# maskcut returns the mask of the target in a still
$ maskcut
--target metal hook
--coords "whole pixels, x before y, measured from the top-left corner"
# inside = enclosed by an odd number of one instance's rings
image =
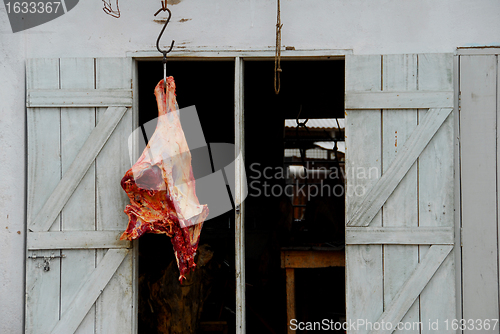
[[[175,41],[173,40],[168,50],[161,50],[159,46],[159,43],[162,36],[170,20],[171,16],[172,15],[170,10],[166,7],[166,0],[165,0],[163,1],[162,2],[162,8],[161,8],[153,15],[155,16],[161,12],[162,11],[166,11],[170,14],[169,15],[157,39],[156,46],[158,51],[163,54],[163,60],[162,60],[164,72],[164,80],[165,92],[167,91],[166,72],[167,54],[172,51],[173,46]]]
[[[171,16],[171,12],[166,6],[164,2],[162,2],[162,8],[161,8],[153,15],[155,16],[158,14],[162,11],[166,11],[170,14],[169,15],[157,39],[157,41],[156,46],[158,51],[164,55],[164,59],[166,59],[166,54],[172,51],[173,46],[175,41],[173,40],[168,50],[161,50],[159,46],[159,43],[162,36],[170,20]]]
[[[302,111],[302,105],[300,105],[299,113],[298,114],[296,118],[297,129],[299,127],[305,127],[307,131],[309,131],[306,125],[306,123],[307,123],[309,119],[307,119],[303,122],[299,122],[299,118]]]

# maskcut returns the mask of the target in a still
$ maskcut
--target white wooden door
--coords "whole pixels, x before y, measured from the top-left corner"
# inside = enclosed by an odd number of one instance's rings
[[[132,60],[124,58],[62,58],[58,59],[31,59],[27,61],[26,76],[27,85],[28,171],[26,289],[26,333],[96,333],[132,333],[136,322],[135,295],[135,262],[131,243],[118,240],[127,223],[127,217],[122,211],[129,200],[120,185],[121,178],[130,166],[128,138],[133,129],[132,96]],[[49,261],[43,258],[53,256]]]
[[[452,250],[454,246],[454,180],[453,61],[452,54],[410,54],[406,55],[346,56],[346,142],[347,152],[346,235],[347,319],[358,324],[348,329],[348,333],[449,333],[456,332],[446,325],[446,319],[450,323],[456,317],[454,256]]]
[[[500,184],[500,156],[499,152],[500,144],[500,67],[498,63],[499,48],[476,49],[459,49],[460,79],[460,127],[461,141],[460,145],[461,211],[461,226],[463,230],[462,249],[462,271],[463,292],[462,296],[463,318],[477,320],[474,327],[469,326],[464,330],[464,334],[489,333],[500,333],[499,325],[494,319],[498,319],[500,312],[499,296],[500,285],[499,278],[500,232],[498,191]],[[485,325],[481,331],[481,324]]]

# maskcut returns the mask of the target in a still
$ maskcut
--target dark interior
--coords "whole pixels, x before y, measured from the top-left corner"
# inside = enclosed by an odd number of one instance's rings
[[[248,183],[253,180],[252,164],[258,163],[261,167],[282,168],[284,164],[284,149],[298,144],[285,141],[284,119],[295,119],[300,111],[300,118],[344,118],[344,60],[323,60],[319,61],[282,61],[281,90],[279,95],[274,94],[273,79],[274,61],[246,61],[244,65],[245,159]],[[281,247],[297,246],[337,241],[330,227],[324,226],[305,239],[305,231],[314,232],[311,223],[307,229],[297,227],[295,220],[287,230],[283,225],[290,208],[286,196],[256,196],[249,188],[249,194],[245,201],[246,213],[245,219],[246,233],[247,333],[286,333],[286,299],[284,270],[280,266],[279,251]],[[181,109],[195,104],[207,143],[217,142],[234,143],[234,61],[168,61],[167,74],[175,77],[177,101]],[[234,222],[234,209],[224,214],[206,221],[203,228],[199,245],[208,244],[213,252],[213,257],[204,273],[209,289],[200,319],[205,324],[199,328],[199,333],[217,332],[217,327],[205,325],[216,322],[227,323],[228,334],[235,332]],[[336,320],[345,315],[345,293],[344,268],[296,269],[297,318],[302,321],[320,321],[325,318]],[[145,305],[145,293],[151,293],[145,286],[159,280],[170,263],[175,260],[169,237],[162,235],[146,234],[140,238],[139,246],[140,304]],[[139,62],[139,123],[143,124],[158,117],[154,88],[163,75],[162,63],[158,61]],[[160,333],[151,322],[156,321],[153,314],[142,318],[139,313],[139,333]],[[281,179],[271,179],[268,183],[283,185],[285,181]],[[193,156],[193,173],[196,179],[198,164]],[[343,221],[343,211],[338,218]]]
[[[285,274],[280,265],[280,248],[285,247],[297,247],[320,246],[331,241],[338,241],[330,226],[319,219],[316,223],[318,227],[313,229],[311,219],[307,219],[307,207],[305,221],[292,221],[291,229],[285,226],[290,213],[290,200],[278,191],[265,196],[263,186],[256,170],[263,174],[265,168],[278,172],[284,168],[284,148],[298,147],[292,135],[292,141],[287,141],[284,120],[298,118],[344,118],[344,60],[329,60],[325,61],[282,61],[281,88],[277,96],[274,91],[274,61],[249,61],[245,63],[244,79],[245,125],[245,162],[248,182],[258,181],[249,187],[249,194],[245,202],[247,307],[247,329],[249,333],[286,333],[286,303]],[[344,268],[295,269],[297,319],[301,321],[320,321],[327,318],[336,321],[345,314],[345,295]],[[283,189],[286,180],[277,176],[265,180],[268,190],[274,187]],[[312,142],[301,142],[305,149],[312,147]],[[338,214],[338,221],[344,221],[344,211]],[[301,129],[301,136],[306,136],[310,132]]]

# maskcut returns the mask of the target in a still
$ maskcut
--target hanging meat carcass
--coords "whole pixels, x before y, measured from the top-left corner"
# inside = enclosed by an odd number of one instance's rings
[[[145,233],[167,234],[171,239],[180,273],[180,282],[196,265],[194,260],[203,223],[209,212],[207,205],[200,205],[195,190],[195,181],[192,170],[191,161],[191,155],[180,122],[178,107],[175,96],[175,83],[173,77],[168,77],[166,93],[164,80],[160,81],[155,89],[159,115],[156,129],[139,159],[126,173],[121,182],[121,186],[127,194],[131,202],[124,210],[129,218],[128,226],[120,239],[134,240],[138,238]]]

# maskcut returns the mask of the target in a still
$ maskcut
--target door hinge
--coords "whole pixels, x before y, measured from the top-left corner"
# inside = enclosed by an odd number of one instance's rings
[[[39,259],[43,259],[43,265],[40,262],[37,266],[37,268],[41,268],[43,267],[44,271],[50,271],[50,261],[56,258],[64,258],[67,256],[64,254],[58,255],[54,255],[54,253],[53,253],[49,256],[38,256],[35,254],[29,255],[28,258],[35,260]]]

